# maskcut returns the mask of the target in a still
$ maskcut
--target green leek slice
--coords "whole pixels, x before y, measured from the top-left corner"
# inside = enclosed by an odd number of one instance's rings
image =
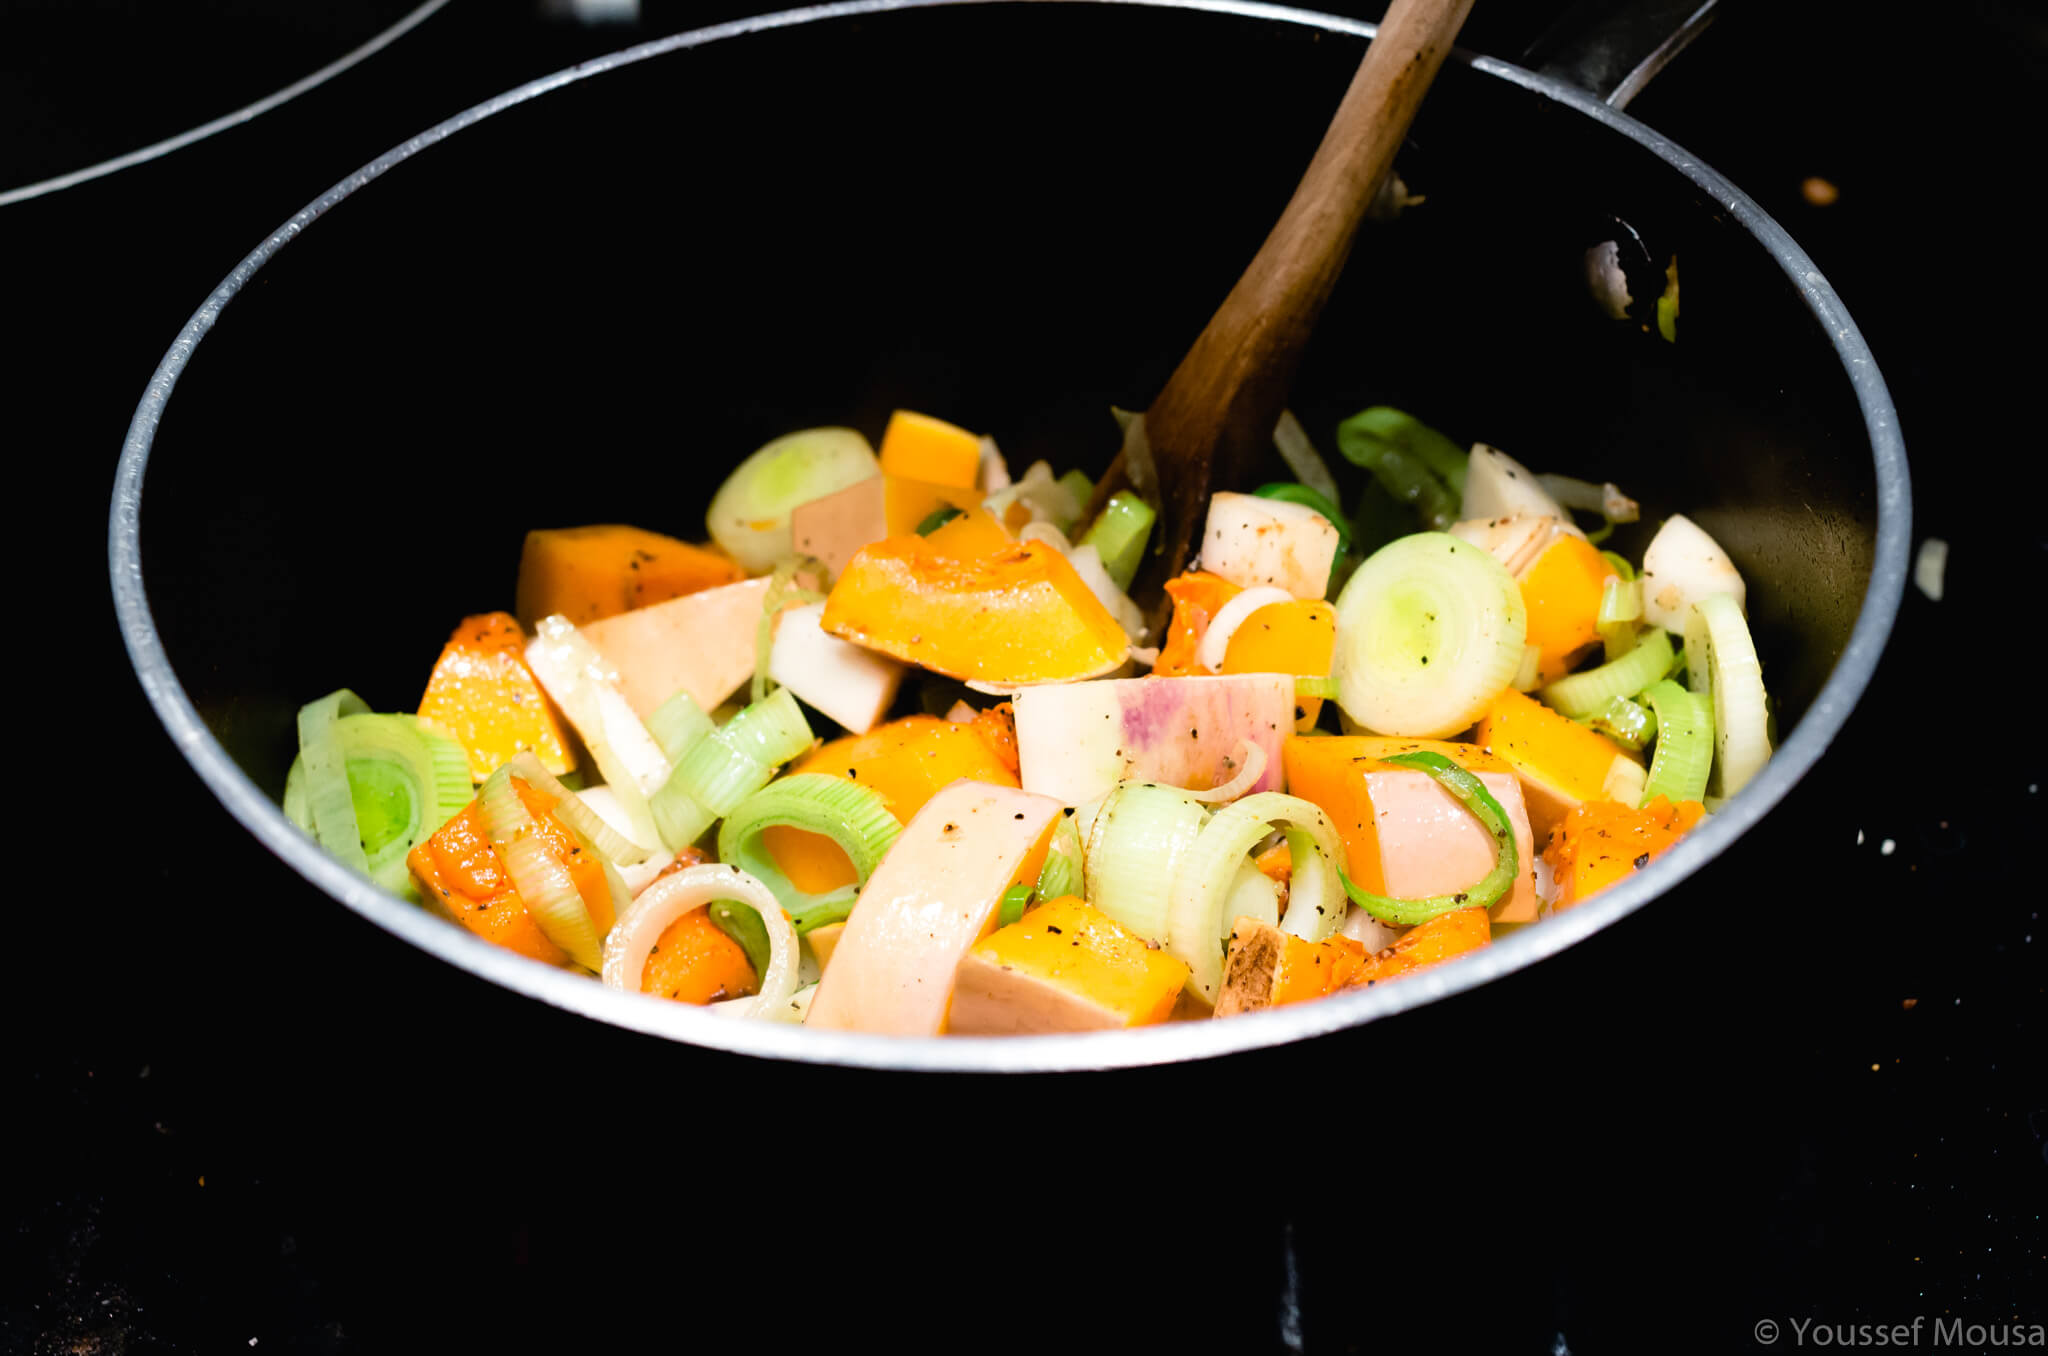
[[[705,522],[710,536],[751,574],[765,573],[793,550],[789,516],[798,505],[827,496],[880,474],[880,465],[864,436],[852,429],[815,428],[780,436],[749,455],[721,484],[709,504]]]
[[[1707,787],[1714,757],[1715,714],[1709,694],[1690,692],[1668,678],[1653,685],[1642,694],[1642,701],[1653,710],[1656,720],[1656,744],[1640,804],[1664,795],[1674,802],[1701,800]]]
[[[1430,532],[1403,537],[1374,552],[1353,574],[1336,600],[1337,636],[1331,674],[1339,684],[1338,705],[1356,724],[1384,735],[1433,738],[1449,736],[1472,725],[1499,694],[1513,682],[1524,660],[1527,614],[1517,582],[1489,552],[1444,533]]]
[[[1071,895],[1080,896],[1083,889],[1081,838],[1074,814],[1069,812],[1058,821],[1034,891],[1037,898],[1048,901]]]
[[[1657,729],[1656,715],[1648,708],[1627,697],[1616,697],[1600,711],[1585,719],[1586,725],[1633,752],[1640,752],[1650,741]]]
[[[768,784],[778,767],[810,746],[813,736],[799,706],[787,689],[779,689],[762,701],[752,704],[710,735],[696,740],[682,755],[667,783],[651,799],[648,805],[664,843],[675,851],[696,841],[715,821],[732,813],[742,802]]]
[[[411,714],[371,714],[353,694],[342,689],[301,710],[300,729],[311,736],[288,775],[284,807],[289,817],[314,836],[330,854],[401,897],[417,899],[406,863],[407,855],[470,803],[472,791],[459,767],[468,757],[458,742]]]
[[[1470,460],[1469,453],[1445,435],[1403,411],[1389,406],[1376,406],[1357,413],[1338,427],[1338,442],[1346,459],[1372,470],[1386,484],[1386,480],[1368,458],[1376,453],[1382,457],[1397,451],[1443,484],[1450,493],[1452,521],[1456,518],[1457,503],[1463,497]]]
[[[997,927],[1006,927],[1021,919],[1034,893],[1032,885],[1018,884],[1006,889],[999,901]]]
[[[1642,635],[1635,647],[1621,658],[1584,672],[1567,675],[1544,687],[1539,695],[1545,703],[1574,720],[1585,720],[1605,709],[1616,698],[1632,698],[1655,683],[1668,677],[1680,659],[1666,631],[1653,627]]]
[[[719,860],[736,866],[768,887],[794,922],[799,935],[847,916],[858,893],[902,831],[880,794],[866,786],[829,774],[801,773],[781,779],[752,794],[725,818],[718,835]],[[770,827],[790,827],[825,836],[845,852],[857,875],[856,886],[814,895],[800,891],[780,870],[761,838]]]

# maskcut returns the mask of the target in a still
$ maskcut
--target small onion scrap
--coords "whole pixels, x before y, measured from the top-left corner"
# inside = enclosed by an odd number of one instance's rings
[[[688,912],[725,899],[752,907],[763,920],[770,943],[770,960],[756,995],[710,1005],[710,1010],[723,1016],[789,1019],[794,1012],[789,1003],[797,988],[800,943],[772,890],[754,876],[726,864],[706,864],[686,868],[658,880],[645,889],[616,923],[604,942],[601,976],[606,986],[638,994],[651,951],[665,930]]]

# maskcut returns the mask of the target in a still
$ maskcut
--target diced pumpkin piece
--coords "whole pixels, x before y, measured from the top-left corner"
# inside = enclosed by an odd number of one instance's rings
[[[1149,948],[1144,941],[1077,897],[1067,896],[1030,909],[1019,921],[996,931],[975,946],[959,964],[948,1030],[956,1034],[1021,1034],[1108,1029],[1154,1024],[1168,1020],[1188,976],[1188,966],[1164,951]]]
[[[1371,958],[1362,945],[1340,935],[1321,942],[1311,942],[1256,919],[1247,917],[1235,920],[1227,945],[1227,957],[1214,1015],[1222,1017],[1325,996],[1357,982]]]
[[[574,767],[564,735],[525,657],[526,635],[515,618],[504,611],[466,617],[450,638],[429,677],[417,714],[449,732],[466,750],[473,780],[479,783],[520,751],[532,751],[547,770],[560,777]]]
[[[758,977],[739,943],[717,926],[708,909],[691,908],[663,931],[650,952],[641,979],[640,992],[698,1005],[752,995],[758,989]]]
[[[1522,693],[1507,688],[1496,699],[1475,728],[1472,742],[1505,760],[1520,780],[1532,827],[1539,839],[1545,842],[1572,807],[1584,801],[1612,799],[1604,789],[1616,757],[1639,762],[1603,736]]]
[[[1590,542],[1576,535],[1559,534],[1518,579],[1527,615],[1527,643],[1539,647],[1538,682],[1545,685],[1569,672],[1599,640],[1598,615],[1606,580],[1617,573]]]
[[[1390,947],[1376,954],[1368,964],[1357,982],[1368,986],[1420,970],[1489,944],[1491,939],[1491,924],[1487,911],[1475,909],[1459,909],[1439,916],[1410,929]]]
[[[1392,946],[1370,955],[1360,944],[1340,935],[1321,943],[1311,943],[1255,919],[1241,918],[1233,925],[1222,988],[1214,1014],[1219,1017],[1318,998],[1350,988],[1367,987],[1437,964],[1490,943],[1492,927],[1484,910],[1461,908],[1409,929]]]
[[[908,410],[896,410],[887,424],[878,455],[884,473],[971,490],[975,489],[982,457],[980,437],[942,420]]]
[[[796,507],[790,518],[795,551],[818,559],[835,578],[860,548],[886,538],[913,533],[932,513],[951,506],[969,517],[979,513],[984,528],[1008,536],[982,506],[978,491],[889,475],[872,477]]]
[[[491,840],[478,802],[474,801],[408,854],[407,864],[423,898],[479,937],[549,965],[567,966],[570,957],[544,934],[527,909]],[[511,783],[536,824],[539,838],[553,858],[566,867],[600,937],[609,930],[614,920],[612,899],[599,854],[583,850],[575,834],[551,813],[555,798],[514,776]]]
[[[1262,673],[1223,676],[1111,679],[1033,687],[1014,698],[1022,783],[1026,788],[1077,805],[1106,793],[1120,780],[1133,779],[1206,790],[1237,775],[1247,742],[1261,747],[1268,762],[1252,791],[1282,789],[1281,745],[1290,735],[1295,707],[1292,678]]]
[[[807,1025],[905,1035],[937,1035],[945,1032],[956,972],[966,953],[994,927],[1001,895],[1012,883],[1035,878],[1061,804],[1017,789],[960,781],[936,794],[909,823],[864,887],[812,1001]]]
[[[710,712],[750,680],[755,669],[757,625],[772,581],[764,578],[738,582],[600,620],[582,628],[586,637],[619,671],[621,689],[630,705],[643,719],[678,691],[687,691],[702,709]]]
[[[983,507],[975,506],[961,511],[924,535],[929,548],[937,554],[960,560],[972,560],[989,556],[1005,548],[1015,540],[1014,535]]]
[[[1562,911],[1648,865],[1699,823],[1705,812],[1701,802],[1686,801],[1675,804],[1661,795],[1639,810],[1613,802],[1590,801],[1579,804],[1568,814],[1545,850],[1545,861],[1551,866],[1558,893],[1552,908]]]
[[[1325,601],[1297,599],[1260,608],[1243,621],[1230,638],[1221,670],[1224,674],[1265,672],[1304,676],[1329,676],[1335,645],[1335,608]],[[1314,728],[1320,714],[1323,698],[1296,696],[1295,728],[1303,732]]]
[[[515,601],[518,618],[529,627],[544,616],[560,614],[578,625],[741,580],[746,572],[724,553],[636,527],[608,524],[529,531],[521,557]]]
[[[1056,548],[1039,541],[1020,542],[977,560],[948,559],[915,534],[868,545],[856,554],[830,592],[822,620],[826,632],[952,677],[998,684],[1066,682],[1098,676],[1117,668],[1129,654],[1125,631]]]
[[[1346,873],[1357,886],[1372,893],[1404,898],[1451,894],[1482,879],[1494,866],[1495,848],[1491,835],[1456,798],[1422,770],[1385,763],[1384,759],[1419,751],[1437,752],[1475,775],[1500,804],[1513,828],[1519,868],[1512,888],[1490,911],[1494,922],[1532,922],[1539,914],[1534,880],[1535,836],[1520,785],[1509,763],[1473,744],[1376,736],[1299,736],[1288,739],[1284,753],[1288,791],[1319,806],[1330,816],[1346,846]]]
[[[1164,589],[1173,602],[1173,610],[1159,656],[1151,670],[1154,677],[1168,677],[1207,673],[1196,657],[1210,622],[1228,601],[1243,589],[1218,575],[1204,571],[1190,571],[1168,581]]]
[[[986,721],[957,723],[930,716],[912,716],[890,722],[862,736],[846,737],[826,743],[791,766],[790,773],[815,773],[845,777],[879,792],[898,821],[909,822],[938,791],[960,780],[1017,787],[1013,750],[1004,748],[1002,718],[984,714]],[[815,894],[855,883],[857,876],[845,853],[826,836],[778,825],[765,830],[761,841],[784,873],[798,889]]]

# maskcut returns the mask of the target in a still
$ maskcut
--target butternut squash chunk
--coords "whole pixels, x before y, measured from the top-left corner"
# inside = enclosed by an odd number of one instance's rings
[[[821,622],[826,632],[952,677],[995,684],[1023,684],[1075,681],[1115,670],[1129,654],[1126,633],[1057,549],[1043,542],[1026,540],[979,559],[959,560],[944,556],[923,538],[912,535],[876,542],[857,553],[830,592]]]
[[[886,474],[971,490],[975,487],[981,460],[980,439],[973,433],[941,420],[908,410],[896,410],[887,424],[878,454],[881,467]]]
[[[1598,614],[1606,579],[1615,576],[1615,570],[1587,540],[1575,535],[1560,533],[1518,580],[1527,615],[1527,643],[1539,647],[1538,682],[1545,685],[1569,672],[1598,640]]]
[[[1505,760],[1520,780],[1532,827],[1539,841],[1546,841],[1574,806],[1586,801],[1612,799],[1603,788],[1617,757],[1640,763],[1610,740],[1524,694],[1509,688],[1502,691],[1474,729],[1472,742]]]
[[[1551,867],[1558,891],[1553,909],[1564,910],[1641,869],[1672,846],[1701,820],[1705,812],[1702,804],[1691,800],[1675,804],[1661,795],[1639,810],[1613,802],[1588,801],[1571,810],[1545,850],[1544,859]]]
[[[1017,922],[997,930],[973,948],[958,966],[949,1030],[956,1034],[1016,1034],[1107,1029],[1156,1024],[1168,1019],[1187,980],[1188,966],[1164,951],[1155,949],[1077,897],[1068,896],[1033,907]]]
[[[430,674],[417,715],[435,722],[465,747],[473,780],[479,784],[517,753],[530,749],[549,772],[561,777],[574,767],[565,737],[525,657],[527,636],[509,613],[495,612],[466,617],[448,641]]]
[[[543,617],[559,613],[578,625],[746,578],[742,567],[722,553],[636,527],[608,524],[529,531],[522,554],[516,592],[516,615],[529,627]]]

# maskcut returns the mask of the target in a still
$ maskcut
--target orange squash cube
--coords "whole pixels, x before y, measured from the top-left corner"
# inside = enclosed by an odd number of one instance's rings
[[[575,766],[556,718],[525,658],[526,634],[509,613],[496,612],[466,617],[447,642],[430,675],[417,714],[444,729],[466,749],[473,780],[480,784],[498,767],[523,750],[531,750],[548,771],[560,777]]]

